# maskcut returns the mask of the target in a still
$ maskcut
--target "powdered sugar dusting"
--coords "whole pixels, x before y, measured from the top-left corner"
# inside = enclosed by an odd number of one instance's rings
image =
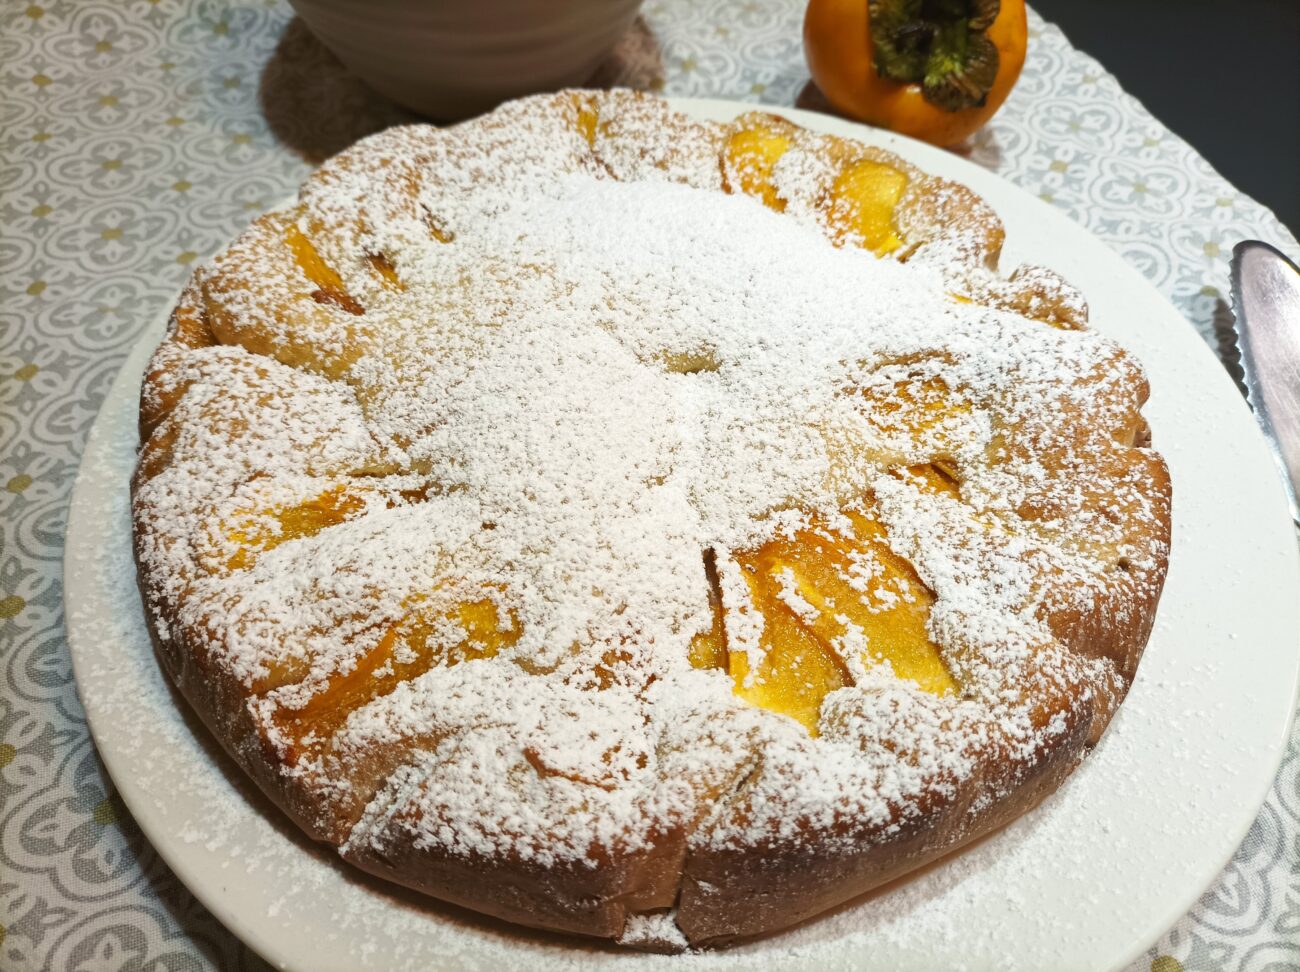
[[[1115,659],[1079,660],[1051,618],[1099,610],[1159,584],[1165,551],[1150,529],[1167,511],[1123,438],[1137,413],[1136,369],[1115,346],[1087,331],[1054,329],[1009,310],[1001,296],[1015,289],[971,262],[936,259],[937,238],[905,264],[832,243],[815,202],[825,167],[815,141],[799,146],[779,174],[789,214],[717,190],[720,131],[704,125],[673,141],[663,114],[611,96],[608,123],[587,143],[567,101],[520,103],[456,130],[402,129],[362,143],[313,179],[292,219],[270,220],[219,261],[204,292],[218,343],[173,359],[166,381],[184,390],[143,452],[135,500],[140,561],[163,642],[177,631],[242,688],[249,714],[295,794],[351,852],[383,854],[402,845],[550,866],[650,848],[664,828],[687,828],[690,848],[734,848],[835,827],[847,814],[882,842],[927,794],[950,791],[984,759],[1030,763],[1085,710],[1063,711],[1114,676]],[[869,510],[936,597],[928,628],[962,691],[940,698],[861,660],[867,638],[847,619],[837,640],[854,682],[826,696],[816,739],[788,718],[740,704],[724,674],[691,667],[690,642],[714,625],[703,552],[714,551],[727,648],[746,657],[751,680],[765,659],[764,618],[735,554],[810,527],[835,535],[846,512]],[[297,314],[309,272],[259,259],[296,228],[337,277]],[[860,556],[843,579],[881,611],[905,595],[874,582],[878,570]],[[777,573],[782,606],[807,625],[821,616],[788,570]],[[956,470],[960,495],[935,494],[906,469],[938,461]],[[336,721],[314,701],[362,678]],[[738,799],[731,785],[761,756],[761,769]],[[396,640],[391,659],[371,671],[368,660]],[[417,672],[422,650],[449,660]],[[489,622],[457,613],[478,603]],[[419,643],[400,641],[417,618]]]

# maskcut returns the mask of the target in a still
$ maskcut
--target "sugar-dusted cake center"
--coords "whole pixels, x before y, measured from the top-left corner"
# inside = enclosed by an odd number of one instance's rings
[[[872,497],[877,480],[901,478],[926,491],[959,496],[952,470],[958,450],[983,447],[968,403],[947,382],[952,334],[970,326],[971,312],[950,299],[937,275],[831,244],[820,227],[776,212],[756,199],[658,182],[626,183],[573,173],[528,194],[465,193],[437,216],[440,233],[395,255],[402,283],[364,311],[371,344],[347,372],[373,424],[400,442],[430,501],[421,508],[429,518],[472,517],[444,578],[403,594],[410,611],[375,648],[387,657],[400,641],[421,667],[452,658],[420,617],[443,616],[442,639],[499,649],[532,669],[585,668],[599,680],[646,677],[658,668],[685,664],[728,671],[740,696],[816,728],[822,698],[879,665],[933,693],[957,689],[926,626],[933,593],[892,543]],[[275,543],[348,521],[363,504],[335,491],[272,513]],[[291,229],[287,243],[332,302],[352,299],[301,233]],[[477,638],[455,619],[473,604],[491,604],[505,638]],[[243,543],[229,566],[251,564],[258,534],[235,524],[230,537]],[[896,182],[856,171],[845,175],[896,199]]]

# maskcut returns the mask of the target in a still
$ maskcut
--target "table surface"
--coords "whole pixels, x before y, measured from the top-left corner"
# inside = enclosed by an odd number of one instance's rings
[[[1221,0],[1184,0],[1176,5],[1164,0],[1033,0],[1036,10],[1062,28],[1074,43],[1099,58],[1127,90],[1200,151],[1232,183],[1271,207],[1287,226],[1300,229],[1300,59],[1300,4],[1292,0],[1234,0],[1231,17],[1220,16]]]
[[[61,565],[68,499],[87,432],[111,380],[142,329],[164,309],[194,265],[231,239],[253,216],[292,192],[316,160],[406,115],[351,80],[280,3],[225,0],[52,1],[0,8],[0,538],[0,967],[7,970],[260,969],[265,965],[206,913],[159,860],[116,798],[91,744],[73,682],[63,626]],[[1029,55],[1021,81],[998,117],[963,150],[971,159],[1049,201],[1114,248],[1175,304],[1231,370],[1237,360],[1226,300],[1228,257],[1238,239],[1261,237],[1297,258],[1300,246],[1268,210],[1239,193],[1052,26],[1031,14]],[[654,0],[597,78],[671,93],[790,105],[800,101],[808,77],[799,42],[802,5],[796,0]],[[1132,968],[1152,971],[1300,968],[1300,732],[1296,730],[1270,795],[1237,855],[1191,911]]]

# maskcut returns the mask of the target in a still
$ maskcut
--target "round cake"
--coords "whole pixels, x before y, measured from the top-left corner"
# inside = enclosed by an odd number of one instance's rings
[[[754,112],[725,125],[691,120],[636,93],[571,91],[515,102],[459,127],[398,127],[360,142],[313,173],[292,207],[265,215],[189,282],[144,381],[133,510],[138,576],[160,662],[231,756],[303,830],[361,868],[436,897],[518,923],[664,951],[723,944],[790,926],[921,866],[1003,825],[1051,793],[1098,741],[1136,673],[1167,568],[1171,484],[1139,411],[1148,391],[1141,369],[1121,348],[1087,329],[1083,298],[1048,269],[998,269],[1003,232],[996,215],[967,188],[926,174],[892,154]]]

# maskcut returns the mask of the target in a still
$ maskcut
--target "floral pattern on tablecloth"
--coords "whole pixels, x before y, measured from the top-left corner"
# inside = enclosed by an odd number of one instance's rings
[[[68,500],[86,434],[110,382],[141,330],[164,310],[195,262],[214,252],[259,212],[293,191],[315,159],[405,115],[346,77],[297,22],[284,4],[234,0],[10,1],[0,8],[0,751],[0,969],[68,972],[263,969],[263,962],[222,928],[176,880],[130,821],[99,764],[77,699],[62,623],[61,561]],[[1032,16],[1029,58],[1019,85],[1003,110],[969,147],[971,158],[1055,205],[1116,249],[1171,299],[1229,365],[1234,358],[1224,291],[1231,245],[1241,238],[1260,237],[1297,256],[1296,242],[1267,210],[1235,190],[1055,28]],[[680,94],[794,105],[808,82],[799,41],[802,10],[797,0],[649,0],[640,22],[599,78]],[[1300,750],[1294,737],[1272,792],[1236,857],[1193,909],[1133,968],[1154,971],[1300,968]]]

